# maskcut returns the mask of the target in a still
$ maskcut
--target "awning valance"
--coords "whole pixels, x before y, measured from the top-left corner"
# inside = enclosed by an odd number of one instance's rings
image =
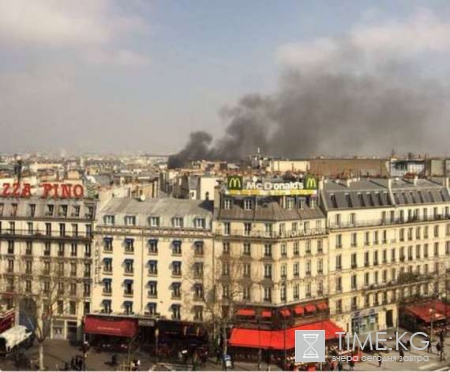
[[[255,310],[251,309],[241,309],[237,310],[237,315],[242,316],[254,316],[255,314]]]
[[[230,339],[230,346],[238,347],[257,348],[266,349],[283,350],[285,344],[287,349],[295,349],[295,330],[325,330],[325,336],[326,340],[336,339],[340,336],[335,333],[338,332],[344,332],[343,330],[330,320],[324,320],[326,321],[308,324],[286,329],[286,341],[284,338],[285,333],[284,330],[273,330],[273,331],[253,329],[235,328],[232,331]]]
[[[294,311],[296,315],[300,315],[304,314],[304,310],[303,306],[296,306],[294,310]]]
[[[320,302],[317,304],[317,308],[322,311],[328,309],[328,307],[326,303],[327,302]]]
[[[116,318],[98,317],[94,317],[86,316],[84,323],[84,333],[107,335],[125,337],[133,337],[136,335],[138,327],[137,326],[136,320],[132,319]]]
[[[307,312],[315,312],[316,310],[316,306],[311,304],[307,304],[309,305],[305,305],[304,308]]]

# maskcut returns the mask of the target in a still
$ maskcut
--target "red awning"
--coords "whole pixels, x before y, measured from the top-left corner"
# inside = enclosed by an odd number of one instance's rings
[[[286,309],[282,309],[281,311],[280,309],[280,314],[284,317],[289,317],[290,315],[290,311]]]
[[[251,309],[240,309],[237,311],[237,315],[242,316],[254,316],[255,314],[255,310]]]
[[[304,307],[307,312],[315,312],[316,310],[316,306],[311,304],[309,304]]]
[[[137,331],[137,323],[135,319],[113,318],[94,317],[86,316],[84,323],[84,331],[85,333],[127,337],[132,337],[136,335]]]
[[[296,315],[300,315],[304,314],[304,308],[301,306],[296,306],[294,310],[294,311]]]
[[[317,308],[322,311],[322,310],[326,310],[328,307],[326,303],[327,302],[320,302],[317,304]]]
[[[450,305],[445,303],[441,301],[435,301],[434,307],[439,313],[446,314],[448,319],[450,316]]]
[[[263,310],[261,314],[263,318],[268,318],[272,317],[272,312],[269,310]]]
[[[286,339],[284,339],[284,330],[276,330],[272,331],[252,329],[237,328],[233,328],[229,342],[230,346],[241,347],[266,349],[283,350],[285,344],[287,349],[294,349],[295,345],[295,330],[325,330],[325,336],[326,340],[336,339],[340,336],[335,333],[338,332],[344,332],[343,330],[330,320],[324,320],[326,321],[309,324],[299,326],[286,329]]]
[[[440,312],[435,307],[433,308],[432,304],[424,304],[420,305],[412,306],[407,306],[405,309],[406,312],[411,314],[420,319],[426,323],[431,323],[432,319],[434,321],[441,320],[445,319],[445,315]]]

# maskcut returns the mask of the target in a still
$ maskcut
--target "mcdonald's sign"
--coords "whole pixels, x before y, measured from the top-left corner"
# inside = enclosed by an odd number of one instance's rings
[[[241,176],[228,176],[227,182],[227,186],[228,190],[242,190],[243,188],[243,177]]]
[[[316,190],[317,188],[317,180],[316,178],[311,176],[307,176],[304,181],[304,189],[307,190]]]

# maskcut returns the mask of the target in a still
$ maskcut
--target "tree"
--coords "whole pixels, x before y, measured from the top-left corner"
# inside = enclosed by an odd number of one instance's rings
[[[49,259],[42,262],[30,259],[23,261],[16,261],[18,267],[10,270],[1,276],[2,291],[3,297],[8,299],[8,307],[14,308],[18,310],[20,322],[33,330],[34,336],[38,344],[39,354],[39,369],[44,371],[44,343],[51,333],[51,329],[54,319],[75,311],[80,299],[77,295],[76,287],[80,279],[69,278],[64,275],[64,260]],[[70,290],[66,287],[72,283]],[[75,291],[72,289],[75,282]],[[38,267],[32,269],[37,263]]]
[[[216,343],[220,337],[222,348],[222,353],[227,355],[227,335],[228,329],[235,323],[236,311],[243,302],[243,294],[246,287],[252,287],[251,279],[244,277],[244,263],[240,258],[225,254],[216,259],[215,263],[207,266],[194,258],[188,265],[190,269],[188,274],[184,276],[184,280],[188,282],[188,291],[183,294],[185,307],[192,308],[197,304],[201,304],[204,310],[204,316],[203,323]]]

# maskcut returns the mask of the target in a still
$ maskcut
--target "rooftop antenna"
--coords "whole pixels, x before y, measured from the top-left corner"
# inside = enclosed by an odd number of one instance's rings
[[[17,156],[16,159],[16,163],[14,166],[14,174],[17,179],[18,183],[20,183],[22,178],[22,174],[23,162],[20,156]]]

